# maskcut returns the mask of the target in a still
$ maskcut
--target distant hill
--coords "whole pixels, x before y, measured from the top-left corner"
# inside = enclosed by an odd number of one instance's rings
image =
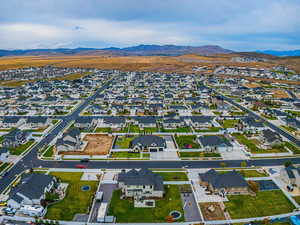
[[[283,51],[269,50],[265,50],[263,51],[257,51],[258,53],[262,53],[271,55],[283,57],[286,56],[300,56],[300,50]]]
[[[17,50],[0,50],[0,56],[7,56],[46,55],[82,55],[86,54],[99,55],[104,55],[108,54],[110,55],[133,56],[150,56],[157,55],[174,56],[188,54],[209,55],[222,54],[226,54],[233,53],[233,51],[214,45],[208,45],[195,47],[193,46],[188,46],[166,45],[139,45],[137,46],[122,48],[111,47],[102,49],[92,48],[83,48],[69,49],[65,48],[53,49],[39,49]]]

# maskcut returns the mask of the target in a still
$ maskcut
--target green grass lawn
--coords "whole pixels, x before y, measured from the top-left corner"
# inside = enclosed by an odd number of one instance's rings
[[[297,129],[293,127],[289,126],[285,126],[284,125],[280,126],[280,127],[286,130],[291,133],[295,132],[296,130],[297,132]]]
[[[25,151],[31,146],[34,144],[34,141],[30,141],[26,142],[26,143],[19,146],[15,148],[10,148],[10,150],[9,148],[10,154],[15,155],[20,155]]]
[[[295,145],[290,142],[284,142],[285,147],[286,147],[290,150],[295,154],[300,154],[300,148],[296,147]]]
[[[49,175],[57,176],[63,182],[69,183],[69,184],[65,198],[61,201],[49,206],[45,218],[53,220],[72,220],[75,214],[80,213],[84,214],[87,213],[90,206],[92,202],[93,197],[97,189],[98,181],[79,181],[83,173],[59,172],[53,172]],[[91,189],[87,191],[81,191],[81,187],[85,185],[90,185]]]
[[[0,163],[0,173],[6,169],[6,168],[10,166],[10,164],[8,163]]]
[[[103,128],[105,127],[99,127],[95,129],[96,134],[97,132],[101,132],[110,133],[112,132],[112,129],[108,127]]]
[[[269,175],[265,172],[260,172],[256,170],[237,170],[237,172],[239,172],[242,176],[247,178],[252,177],[268,177]],[[227,170],[229,171],[218,171],[221,173],[227,173],[231,171],[232,170]]]
[[[164,198],[155,201],[156,207],[152,208],[135,208],[132,200],[127,199],[121,200],[120,198],[121,194],[121,190],[114,191],[107,215],[112,215],[116,217],[116,223],[154,223],[167,222],[166,218],[172,210],[176,210],[182,212],[182,217],[177,221],[180,222],[184,221],[184,216],[183,207],[181,199],[178,185],[165,185],[165,194]]]
[[[200,148],[200,146],[198,142],[197,144],[196,137],[197,139],[196,135],[176,135],[175,138],[177,144],[180,149],[188,148],[187,147],[187,145],[191,145],[191,148],[194,149]]]
[[[186,133],[191,132],[191,129],[188,127],[178,127],[180,128],[171,129],[161,128],[161,132],[170,133]]]
[[[43,156],[44,157],[53,157],[54,151],[53,150],[54,146],[49,146]]]
[[[115,148],[126,149],[128,149],[132,140],[137,136],[118,136],[115,144]]]
[[[140,133],[141,131],[139,126],[138,125],[134,125],[130,124],[129,128],[129,132],[132,133]]]
[[[241,144],[245,145],[251,152],[252,153],[258,154],[259,153],[271,153],[286,152],[286,150],[283,145],[271,148],[272,149],[262,149],[258,147],[257,146],[254,140],[249,139],[245,136],[241,134],[233,134],[234,137],[237,138],[238,142]]]
[[[201,152],[179,152],[179,156],[182,158],[196,158],[211,157],[221,157],[221,154],[219,153]]]
[[[286,112],[294,116],[299,117],[300,117],[300,111],[287,110]]]
[[[233,116],[245,115],[245,112],[241,111],[235,111],[228,113]]]
[[[136,152],[112,152],[111,155],[112,158],[140,158],[140,153]],[[143,158],[149,158],[150,156],[150,154],[148,153],[143,153]]]
[[[220,123],[223,127],[224,128],[233,128],[238,124],[239,120],[222,120],[224,121],[220,121]]]
[[[229,213],[232,219],[267,216],[286,213],[292,212],[294,208],[292,204],[280,190],[274,190],[270,191],[262,191],[258,192],[256,196],[244,195],[235,195],[227,196],[230,202],[224,202],[226,209]]]
[[[188,181],[188,178],[186,173],[184,172],[156,172],[154,173],[160,174],[163,178],[164,181]]]
[[[195,129],[196,132],[217,132],[222,128],[218,127],[210,127],[212,128],[202,129]]]

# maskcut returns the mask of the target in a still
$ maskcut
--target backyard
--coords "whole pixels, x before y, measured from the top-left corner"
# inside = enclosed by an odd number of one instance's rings
[[[191,149],[195,149],[200,148],[200,146],[198,142],[197,144],[196,137],[197,139],[196,135],[175,135],[175,139],[177,144],[180,149],[184,149],[188,148]]]
[[[184,172],[154,172],[162,176],[164,181],[188,181],[188,178],[186,173]]]
[[[137,136],[117,136],[117,140],[116,140],[114,148],[117,149],[127,149],[129,148],[131,141]]]
[[[229,213],[232,219],[267,216],[292,212],[295,207],[293,205],[280,190],[273,190],[271,191],[259,191],[256,196],[246,195],[233,195],[227,196],[229,200],[228,202],[224,202],[226,209]]]
[[[121,194],[121,190],[117,190],[113,192],[112,200],[111,201],[108,212],[108,215],[112,215],[116,217],[116,223],[150,223],[157,222],[155,223],[163,222],[167,222],[167,218],[170,212],[174,210],[180,211],[183,215],[182,202],[181,199],[178,185],[165,185],[165,196],[161,199],[154,200],[156,205],[154,208],[135,208],[132,199],[120,199]],[[185,221],[183,216],[178,220],[180,222]]]
[[[60,172],[53,172],[49,174],[61,179],[61,181],[69,184],[67,189],[65,198],[61,201],[49,206],[45,218],[53,220],[67,220],[69,221],[73,219],[74,215],[79,213],[84,214],[88,213],[88,210],[92,202],[93,197],[95,194],[98,182],[99,181],[80,181],[82,173]],[[81,188],[86,185],[90,186],[90,190],[84,191]]]

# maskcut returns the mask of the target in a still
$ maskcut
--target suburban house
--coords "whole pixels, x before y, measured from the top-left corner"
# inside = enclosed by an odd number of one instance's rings
[[[2,126],[4,128],[9,128],[18,127],[22,125],[23,123],[24,125],[25,120],[18,117],[6,117],[3,119]]]
[[[82,129],[88,129],[95,128],[97,124],[97,120],[93,118],[87,117],[80,117],[75,120],[74,127]]]
[[[169,128],[170,129],[180,127],[182,127],[186,125],[184,119],[180,117],[176,118],[175,117],[173,118],[164,118],[162,124],[163,122],[163,127],[167,129]]]
[[[47,117],[29,117],[26,122],[27,125],[31,128],[39,128],[46,127],[49,121],[49,118]]]
[[[211,152],[218,152],[231,151],[233,150],[233,146],[228,139],[227,139],[223,136],[213,135],[207,136],[209,135],[203,135],[205,136],[201,136],[197,139],[199,143],[206,151]]]
[[[35,206],[40,206],[41,204],[41,200],[45,199],[45,194],[51,190],[56,182],[56,178],[52,176],[44,174],[36,173],[32,173],[30,174],[26,174],[22,177],[20,182],[17,186],[13,187],[9,194],[9,199],[8,197],[7,205],[12,208],[20,208],[23,206],[28,205]]]
[[[103,121],[101,125],[101,127],[109,127],[113,129],[122,128],[126,126],[126,121],[124,117],[120,116],[116,116],[112,117],[104,117]]]
[[[9,155],[9,149],[7,148],[0,148],[0,162],[6,162]]]
[[[236,171],[232,171],[225,173],[220,173],[213,169],[210,170],[204,173],[200,173],[199,175],[200,181],[201,186],[202,186],[206,187],[208,191],[212,192],[213,194],[217,194],[223,196],[228,195],[232,195],[249,194],[249,187],[247,182],[243,176]]]
[[[118,175],[118,184],[119,188],[121,188],[123,194],[127,197],[141,196],[149,198],[150,197],[154,197],[159,198],[163,197],[164,193],[163,178],[158,174],[154,173],[151,171],[147,169],[142,169],[138,171],[139,170],[132,169],[127,172],[124,170],[120,173]]]
[[[294,127],[296,129],[300,130],[300,121],[294,118],[292,118],[286,117],[288,118],[284,118],[284,121],[288,127],[289,126]]]
[[[292,188],[292,187],[296,187],[296,188],[300,189],[300,168],[292,165],[289,166],[284,168],[280,170],[280,177],[283,182],[288,186]]]
[[[213,127],[214,119],[216,117],[212,116],[192,116],[188,118],[189,123],[195,128],[204,128]]]
[[[266,128],[263,123],[264,122],[259,121],[252,117],[243,117],[245,118],[241,118],[241,120],[240,120],[243,126],[243,130],[246,131],[251,132],[255,132],[255,133],[263,130],[266,129]]]
[[[58,139],[57,140],[55,145],[56,149],[57,152],[66,151],[76,151],[81,150],[82,144],[80,132],[81,131],[77,128],[73,128],[64,133],[62,137]]]
[[[30,132],[23,131],[17,128],[12,130],[9,133],[3,136],[2,146],[8,148],[13,148],[18,146],[27,142],[30,138],[31,137]]]
[[[167,147],[165,139],[161,137],[153,135],[144,135],[142,136],[136,137],[136,138],[132,140],[130,144],[132,149],[134,149],[134,151],[145,151],[155,152],[162,151]]]
[[[265,147],[269,148],[276,145],[280,145],[283,141],[282,137],[277,133],[269,129],[265,129],[267,130],[263,130],[261,135],[261,139]]]

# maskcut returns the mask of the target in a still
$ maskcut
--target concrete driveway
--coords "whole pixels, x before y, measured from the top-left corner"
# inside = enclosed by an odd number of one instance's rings
[[[193,193],[181,193],[181,198],[183,203],[184,215],[185,221],[188,222],[196,221],[200,221],[202,220],[200,214],[197,204],[197,203],[194,197]]]

